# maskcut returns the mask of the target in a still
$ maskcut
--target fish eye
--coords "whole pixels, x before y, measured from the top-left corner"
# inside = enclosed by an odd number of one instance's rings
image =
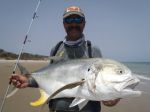
[[[88,68],[88,71],[90,71],[90,68]]]
[[[119,73],[122,74],[124,72],[120,70]]]
[[[124,73],[125,72],[121,69],[117,69],[119,70],[116,70],[117,74],[121,74],[120,75]]]

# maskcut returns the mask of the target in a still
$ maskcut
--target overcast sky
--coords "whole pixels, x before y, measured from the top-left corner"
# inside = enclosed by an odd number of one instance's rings
[[[104,57],[114,59],[121,61],[150,61],[150,0],[42,0],[39,9],[37,13],[38,17],[34,22],[32,26],[31,31],[28,38],[32,41],[27,43],[24,50],[26,52],[37,54],[49,55],[50,50],[58,41],[63,40],[66,34],[63,27],[62,20],[62,16],[65,8],[71,5],[76,5],[81,7],[85,14],[86,18],[86,24],[84,32],[86,39],[91,40],[93,44],[99,47]],[[0,48],[13,52],[18,53],[21,47],[26,33],[38,0],[0,0]]]

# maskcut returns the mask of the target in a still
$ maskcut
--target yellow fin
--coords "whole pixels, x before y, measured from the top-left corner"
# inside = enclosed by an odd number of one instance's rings
[[[53,98],[58,94],[64,90],[69,89],[75,88],[76,87],[82,85],[85,81],[83,78],[81,81],[68,84],[62,87],[57,90],[52,94],[51,93],[51,97],[50,95],[42,106],[39,112],[42,112],[43,109],[46,104]]]
[[[44,90],[40,89],[39,90],[41,95],[39,99],[35,101],[30,103],[30,105],[35,107],[38,106],[39,106],[45,103],[45,100],[46,102],[49,96]]]

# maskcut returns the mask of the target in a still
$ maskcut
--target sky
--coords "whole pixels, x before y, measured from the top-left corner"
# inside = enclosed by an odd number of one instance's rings
[[[150,0],[42,0],[37,13],[38,17],[34,21],[32,25],[31,30],[29,33],[28,39],[31,42],[27,42],[24,48],[24,52],[27,52],[35,54],[49,55],[51,48],[55,46],[55,44],[61,40],[63,40],[66,34],[62,22],[62,16],[66,7],[73,5],[77,5],[83,10],[86,17],[86,25],[84,30],[84,34],[86,39],[91,41],[93,45],[99,47],[101,50],[103,57],[113,59],[120,61],[139,61],[150,62]],[[10,52],[19,53],[32,17],[34,11],[37,4],[38,0],[0,0],[0,48]]]

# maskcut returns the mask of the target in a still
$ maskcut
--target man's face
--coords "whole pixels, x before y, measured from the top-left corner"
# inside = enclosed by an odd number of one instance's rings
[[[65,29],[68,37],[67,39],[70,40],[74,41],[79,39],[81,36],[82,35],[85,24],[85,19],[84,18],[79,16],[80,15],[69,15],[71,16],[67,17],[63,20],[64,26]]]

